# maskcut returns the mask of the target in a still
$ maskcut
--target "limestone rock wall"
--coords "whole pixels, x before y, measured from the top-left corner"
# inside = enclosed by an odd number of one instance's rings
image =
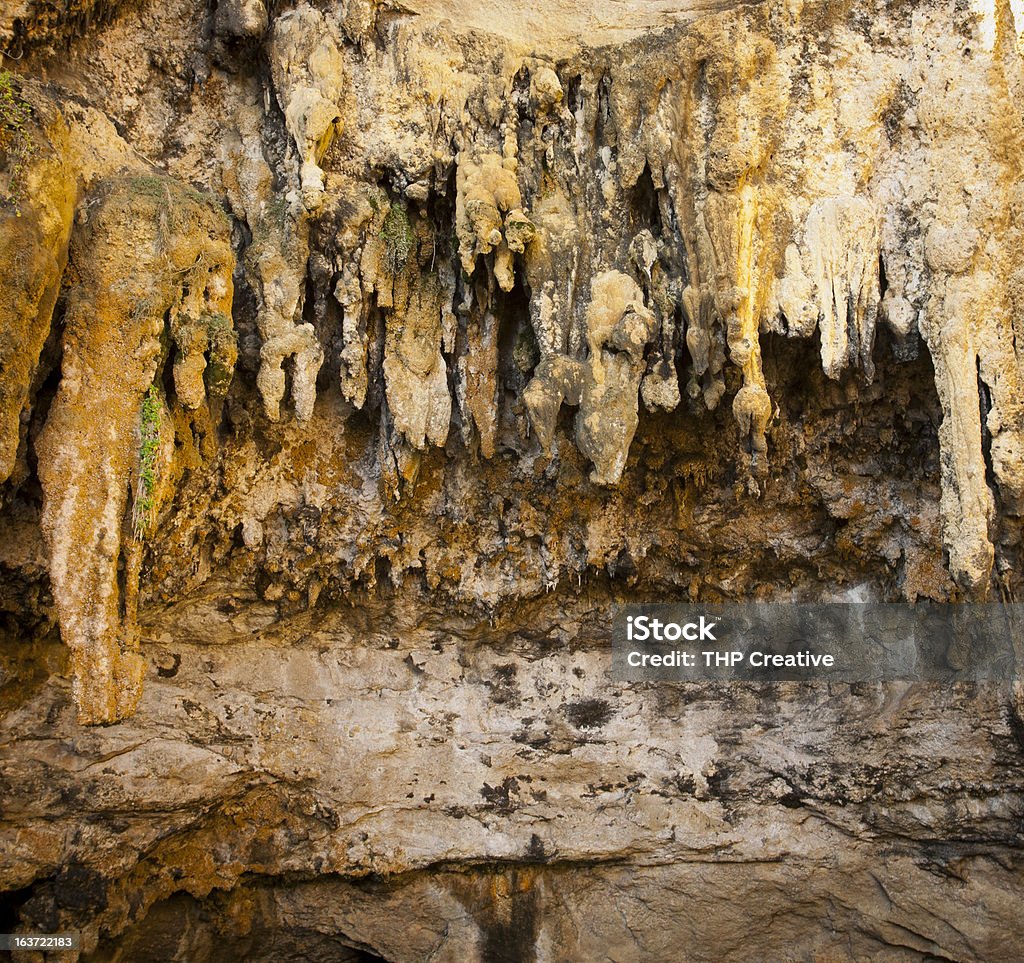
[[[1,79],[14,93],[17,117],[0,109],[0,693],[3,771],[0,907],[17,924],[83,929],[89,959],[291,953],[304,934],[321,958],[486,959],[515,943],[515,959],[591,959],[599,944],[626,958],[758,959],[795,956],[1011,959],[1019,940],[1021,692],[994,689],[676,689],[615,686],[607,678],[607,620],[615,602],[650,599],[1017,599],[1021,592],[1022,426],[1020,372],[1023,25],[1008,0],[652,3],[624,23],[609,5],[471,5],[239,0],[61,4],[24,0],[0,12]],[[763,910],[762,944],[734,935],[737,882]]]
[[[61,381],[35,448],[44,501],[40,522],[49,553],[50,579],[63,639],[71,648],[76,697],[82,722],[110,722],[135,709],[144,668],[136,650],[135,608],[141,543],[168,494],[166,480],[173,457],[173,437],[159,429],[167,420],[167,407],[157,391],[150,396],[150,409],[140,424],[140,412],[162,357],[172,348],[174,392],[183,408],[194,409],[205,403],[206,353],[212,364],[234,369],[234,351],[218,351],[218,324],[230,331],[232,254],[223,213],[168,179],[137,177],[98,184],[85,229],[77,234],[72,259],[79,279],[65,306]],[[130,490],[134,526],[123,531]]]
[[[53,312],[63,277],[77,197],[77,182],[68,160],[68,134],[64,118],[51,102],[37,97],[30,100],[19,94],[12,97],[12,122],[25,124],[23,130],[13,130],[3,138],[4,152],[8,156],[0,256],[8,274],[0,307],[0,358],[4,359],[0,372],[0,479],[7,481],[15,470],[22,436],[22,414],[29,405],[40,357],[51,328]],[[30,120],[32,111],[38,112],[36,124]]]

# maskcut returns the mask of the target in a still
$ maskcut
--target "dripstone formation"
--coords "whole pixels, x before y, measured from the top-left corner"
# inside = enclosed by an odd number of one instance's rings
[[[1022,685],[623,684],[609,680],[611,611],[623,601],[1017,601],[1022,593],[1021,515],[1024,510],[1024,13],[1010,0],[653,2],[624,14],[620,4],[217,0],[10,0],[0,12],[0,643],[0,931],[82,932],[82,959],[524,960],[1017,959],[1021,942],[1024,689]]]

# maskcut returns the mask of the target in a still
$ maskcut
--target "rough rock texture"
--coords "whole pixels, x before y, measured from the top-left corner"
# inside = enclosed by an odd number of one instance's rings
[[[31,103],[27,98],[22,104],[36,113],[38,122],[27,127],[23,135],[14,131],[0,139],[9,169],[18,164],[24,169],[15,183],[13,171],[8,170],[4,192],[9,199],[0,212],[0,260],[7,274],[0,301],[0,482],[9,479],[16,465],[22,433],[23,413],[28,405],[41,354],[50,331],[53,312],[64,273],[76,200],[76,180],[68,162],[68,131],[59,110],[36,94]]]
[[[225,215],[201,197],[164,178],[131,177],[98,184],[85,228],[76,234],[72,259],[77,280],[65,303],[61,382],[35,446],[43,501],[40,523],[48,551],[51,587],[63,638],[72,651],[71,664],[80,719],[86,723],[111,722],[135,709],[144,670],[134,624],[141,535],[147,535],[152,522],[143,518],[131,533],[121,531],[130,487],[136,502],[145,497],[154,503],[136,511],[152,515],[167,498],[166,485],[157,487],[158,477],[167,477],[174,438],[162,437],[155,423],[153,478],[129,483],[141,471],[139,412],[166,348],[165,327],[174,348],[173,385],[180,404],[194,410],[205,401],[206,352],[214,364],[234,368],[235,355],[218,352],[216,323],[230,327],[233,258]]]
[[[611,607],[626,600],[1018,600],[1021,588],[1022,435],[1024,69],[1018,8],[1007,1],[651,3],[627,15],[614,3],[533,5],[232,0],[63,4],[18,0],[0,14],[0,47],[29,121],[0,140],[0,931],[81,929],[86,959],[621,960],[907,959],[1016,960],[1020,951],[1023,690],[1004,686],[627,686],[609,681]]]

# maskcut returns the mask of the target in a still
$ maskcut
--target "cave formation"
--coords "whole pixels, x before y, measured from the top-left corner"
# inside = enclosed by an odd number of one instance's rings
[[[1004,684],[623,684],[608,676],[613,610],[628,601],[1015,602],[1021,594],[1024,430],[1024,11],[1009,0],[687,0],[671,3],[320,0],[7,0],[0,12],[0,902],[0,932],[81,932],[81,960],[543,960],[1020,959],[1024,687]]]

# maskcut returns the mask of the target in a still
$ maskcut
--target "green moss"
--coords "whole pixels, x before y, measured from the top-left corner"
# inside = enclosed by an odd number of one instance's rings
[[[154,198],[160,200],[166,199],[169,193],[168,181],[164,178],[154,175],[140,175],[129,178],[128,183],[133,193]]]
[[[132,192],[162,201],[175,202],[191,201],[198,205],[207,206],[222,214],[222,210],[213,203],[213,198],[182,182],[168,177],[155,174],[149,175],[129,176],[128,184]]]
[[[279,226],[284,226],[289,216],[289,203],[284,197],[276,196],[267,203],[265,211],[265,218],[272,221]]]
[[[405,266],[414,243],[415,238],[407,211],[401,205],[393,203],[384,218],[381,233],[386,249],[385,256],[387,269],[393,275],[399,274]]]
[[[161,424],[161,402],[156,386],[151,386],[143,401],[140,416],[140,438],[138,480],[133,506],[133,530],[135,538],[141,541],[145,536],[151,524],[153,511],[155,506],[154,493],[156,482],[156,461],[159,448],[159,440]]]
[[[223,314],[218,313],[210,316],[207,322],[210,348],[209,361],[206,371],[206,380],[209,393],[215,397],[221,397],[227,392],[234,374],[234,367],[237,356],[237,335],[232,326],[231,319]]]
[[[138,199],[145,199],[160,211],[160,228],[162,232],[173,233],[186,231],[195,227],[207,213],[221,222],[224,227],[230,227],[230,218],[211,195],[205,194],[191,186],[166,176],[152,174],[131,176],[118,183],[117,189],[122,192],[119,202],[131,204]]]
[[[288,202],[282,197],[275,197],[266,204],[262,216],[257,219],[250,225],[252,232],[253,242],[262,244],[284,235],[287,229],[290,216]]]
[[[34,155],[36,149],[31,136],[29,126],[32,113],[30,105],[22,99],[15,77],[8,71],[0,71],[0,166],[6,167],[6,176],[0,180],[0,206],[13,205],[20,217],[18,207],[23,198],[28,161]]]
[[[232,324],[231,319],[222,313],[218,312],[207,316],[206,320],[208,332],[210,333],[211,338],[221,332],[232,330]]]
[[[540,360],[539,346],[532,326],[528,322],[521,325],[513,349],[513,360],[519,370],[525,374],[533,370]]]

